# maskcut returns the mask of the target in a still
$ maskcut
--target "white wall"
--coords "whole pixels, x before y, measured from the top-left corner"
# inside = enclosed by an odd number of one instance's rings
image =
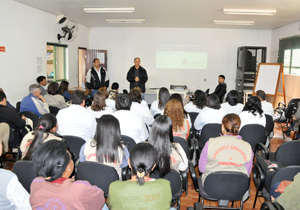
[[[219,74],[225,74],[228,89],[235,89],[235,84],[237,51],[237,47],[244,46],[266,46],[268,50],[267,53],[267,61],[270,61],[271,30],[248,30],[226,29],[217,29],[175,28],[92,28],[89,37],[89,49],[99,49],[108,50],[108,69],[111,82],[118,82],[121,87],[128,88],[129,84],[126,80],[126,75],[129,67],[133,65],[133,57],[141,57],[141,65],[147,70],[149,79],[147,85],[148,88],[166,86],[167,88],[171,84],[179,84],[186,85],[193,90],[197,88],[204,90],[207,88],[213,90],[217,84],[217,78]],[[155,61],[156,57],[155,53],[158,46],[163,44],[166,45],[191,46],[196,46],[204,52],[208,52],[208,66],[206,70],[170,70],[156,69]],[[203,81],[206,77],[206,82]]]
[[[6,46],[6,53],[0,53],[0,70],[1,74],[0,81],[0,86],[4,89],[9,101],[14,104],[28,94],[28,86],[33,83],[36,83],[36,77],[40,75],[46,75],[47,71],[46,60],[46,42],[52,42],[57,43],[57,33],[61,32],[61,26],[56,25],[56,16],[30,7],[11,0],[1,0],[0,27],[0,46]],[[77,86],[78,68],[78,47],[88,47],[88,37],[89,29],[85,26],[79,24],[79,28],[76,39],[72,42],[62,42],[62,44],[66,44],[70,47],[68,49],[69,55],[69,77],[70,87]],[[42,57],[42,73],[37,73],[37,57]]]

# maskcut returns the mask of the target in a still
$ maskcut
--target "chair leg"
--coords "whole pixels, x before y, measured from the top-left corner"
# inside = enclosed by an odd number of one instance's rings
[[[256,203],[259,191],[257,188],[254,201],[253,208],[255,208]]]
[[[231,207],[235,206],[234,205],[234,201],[232,201],[232,203]]]

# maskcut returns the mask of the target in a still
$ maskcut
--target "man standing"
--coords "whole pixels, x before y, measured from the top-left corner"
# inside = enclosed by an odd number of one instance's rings
[[[142,93],[145,93],[145,83],[147,82],[148,78],[146,70],[141,66],[140,65],[140,59],[141,58],[137,57],[134,59],[134,63],[135,65],[130,68],[127,74],[127,79],[130,83],[130,89],[132,89],[135,87],[139,87],[142,91]]]
[[[100,60],[97,58],[96,57],[93,61],[93,67],[87,72],[86,79],[86,86],[87,88],[92,90],[92,96],[99,88],[104,87],[108,88],[109,84],[109,80],[108,75],[106,69],[101,67],[100,64]]]
[[[45,76],[40,76],[36,79],[39,85],[40,85],[41,95],[43,96],[47,94],[47,86],[46,88],[47,84],[47,81]]]
[[[218,95],[219,99],[220,99],[220,103],[223,103],[223,100],[226,93],[227,86],[225,82],[224,83],[225,79],[225,76],[223,75],[219,75],[218,80],[219,83],[214,92],[214,94]]]

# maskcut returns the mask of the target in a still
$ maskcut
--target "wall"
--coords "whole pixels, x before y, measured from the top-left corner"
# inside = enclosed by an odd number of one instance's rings
[[[46,42],[52,42],[57,43],[57,33],[61,32],[61,26],[56,24],[56,16],[30,7],[14,1],[8,0],[1,0],[0,27],[0,46],[6,46],[6,53],[0,53],[0,70],[1,74],[0,81],[0,86],[4,89],[9,101],[14,104],[28,94],[28,86],[33,83],[36,83],[36,77],[40,75],[46,75],[47,71],[46,48]],[[68,45],[69,61],[68,59],[69,72],[68,72],[70,87],[78,86],[78,47],[88,47],[88,37],[89,29],[85,26],[79,24],[79,28],[74,41],[70,42],[61,42]],[[42,71],[38,73],[37,70],[37,57],[42,57]]]
[[[226,29],[216,29],[176,28],[92,28],[89,37],[89,49],[99,49],[108,50],[108,69],[111,82],[118,82],[121,88],[128,88],[129,84],[126,80],[126,75],[129,67],[133,65],[133,57],[141,57],[141,65],[147,69],[149,79],[146,87],[151,88],[164,86],[169,87],[170,84],[179,84],[186,85],[193,90],[199,88],[203,90],[210,88],[212,91],[216,87],[218,75],[223,73],[226,77],[226,81],[229,90],[235,88],[236,65],[237,55],[237,47],[242,46],[266,46],[268,50],[267,53],[267,60],[269,62],[271,41],[271,30],[248,30]],[[195,46],[203,52],[208,52],[208,64],[206,70],[176,70],[156,69],[156,56],[155,52],[161,45],[168,46],[191,47]]]
[[[271,62],[277,63],[277,58],[279,47],[279,40],[283,38],[288,37],[299,35],[300,33],[299,29],[300,21],[293,23],[279,28],[272,31],[271,55]],[[284,75],[285,85],[286,98],[287,102],[288,103],[290,99],[295,98],[300,98],[300,89],[294,87],[299,87],[300,83],[300,76],[288,75]],[[276,101],[282,101],[284,97],[278,97],[280,98]]]

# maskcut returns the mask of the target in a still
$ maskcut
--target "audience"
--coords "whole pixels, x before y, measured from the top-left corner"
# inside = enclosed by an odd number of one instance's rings
[[[10,108],[17,109],[12,105],[11,105],[9,101],[7,101],[7,105],[6,106]],[[4,93],[5,93],[3,89],[1,88],[0,87],[0,91]]]
[[[128,94],[119,94],[116,101],[116,109],[117,111],[113,114],[118,120],[120,124],[121,134],[125,135],[130,137],[137,143],[144,141],[148,138],[149,134],[147,130],[146,125],[142,118],[138,115],[134,114],[130,111],[131,103],[131,102],[130,98]]]
[[[235,114],[227,114],[222,121],[222,136],[214,138],[209,139],[206,143],[201,153],[199,163],[199,171],[202,173],[201,178],[202,184],[204,184],[205,178],[210,174],[214,172],[221,171],[225,171],[240,172],[250,176],[252,168],[253,160],[253,153],[251,147],[249,143],[242,140],[241,136],[238,135],[241,122],[239,116]]]
[[[156,164],[157,158],[157,154],[155,150],[151,144],[145,143],[141,143],[134,146],[130,154],[129,165],[131,169],[132,178],[128,181],[118,181],[111,183],[109,189],[109,193],[107,202],[110,210],[131,209],[152,209],[169,210],[172,198],[171,189],[169,181],[162,179],[158,179],[156,180],[149,177],[150,172],[154,169]]]
[[[43,96],[47,94],[47,90],[46,92],[47,86],[46,88],[47,84],[47,81],[45,76],[41,76],[37,77],[37,84],[38,82],[40,89],[42,97]]]
[[[108,106],[106,106],[106,98],[103,92],[98,91],[94,94],[94,97],[93,101],[92,106],[91,106],[87,108],[88,112],[92,114],[96,119],[101,117],[102,116],[106,114],[112,114],[113,112],[113,110]]]
[[[30,132],[25,135],[21,143],[20,148],[20,149],[22,153],[22,159],[25,160],[31,160],[32,158],[32,153],[41,145],[46,142],[50,140],[63,140],[60,136],[56,134],[57,126],[57,122],[56,117],[52,114],[44,114],[39,118],[38,125],[35,129],[35,130]]]
[[[59,94],[59,84],[55,82],[53,82],[48,85],[47,93],[44,97],[48,105],[50,105],[56,107],[60,109],[66,108],[67,106],[66,102],[63,96]]]
[[[140,89],[141,88],[134,88],[130,90],[129,95],[132,102],[130,110],[133,113],[141,117],[147,125],[148,127],[151,126],[154,120],[154,119],[148,107],[148,105],[146,106],[141,104],[142,100],[142,93]]]
[[[59,88],[59,94],[60,94],[64,97],[66,102],[70,101],[71,99],[71,94],[68,89],[69,83],[70,82],[65,81],[61,81]]]
[[[185,117],[183,107],[179,100],[175,99],[170,99],[166,105],[164,109],[164,115],[168,116],[171,120],[173,125],[173,135],[176,136],[183,137],[181,138],[187,139],[189,135],[190,131],[190,127],[189,122]]]
[[[234,113],[238,115],[242,112],[244,106],[242,105],[244,104],[239,103],[240,99],[239,93],[235,90],[231,90],[227,95],[226,98],[226,102],[221,104],[221,108],[227,112],[228,113]]]
[[[0,137],[2,137],[2,141],[4,145],[4,152],[8,152],[8,147],[9,139],[11,139],[14,146],[19,146],[19,145],[21,141],[22,137],[20,133],[20,129],[24,128],[28,120],[23,114],[20,118],[16,111],[17,110],[8,107],[7,104],[6,96],[4,92],[0,91],[0,123],[2,124],[0,127]],[[6,123],[7,125],[6,126],[1,123]],[[11,128],[12,133],[9,132],[10,128]]]
[[[164,87],[163,87],[159,89],[158,100],[153,101],[151,105],[150,110],[153,116],[158,115],[158,114],[162,115],[164,111],[164,108],[170,97],[170,95],[168,89]]]
[[[203,109],[205,108],[207,99],[206,94],[206,93],[200,90],[196,90],[194,94],[191,99],[189,95],[188,98],[189,102],[184,106],[184,110],[189,113],[190,112],[199,112]]]
[[[26,191],[18,180],[17,176],[13,173],[11,171],[0,168],[0,178],[1,176],[0,183],[0,209],[8,210],[11,209],[15,209],[32,210],[31,206],[29,202],[29,195],[27,191]],[[2,140],[0,137],[0,158],[2,154]]]
[[[23,98],[21,102],[20,111],[27,111],[32,112],[36,114],[40,117],[42,115],[50,112],[49,109],[49,107],[44,98],[41,94],[40,86],[36,84],[33,84],[29,86],[29,95]]]
[[[259,90],[257,91],[256,92],[256,96],[260,99],[261,103],[261,107],[264,113],[265,114],[269,115],[273,117],[274,111],[274,109],[272,103],[266,101],[266,96],[264,91],[263,90]]]
[[[120,125],[118,121],[114,116],[110,115],[103,115],[99,120],[94,138],[87,141],[82,147],[80,153],[80,162],[87,161],[93,161],[101,163],[115,168],[121,180],[121,169],[127,166],[128,164],[129,153],[126,147],[121,144],[121,138]]]
[[[243,110],[239,116],[241,120],[241,124],[240,129],[244,126],[248,124],[257,124],[261,125],[265,127],[266,123],[266,119],[262,109],[261,107],[261,103],[260,99],[256,96],[250,96]]]
[[[207,108],[203,110],[200,112],[195,120],[194,125],[195,129],[199,130],[201,131],[203,127],[207,124],[212,123],[217,123],[221,124],[223,117],[227,114],[226,111],[221,108],[220,103],[219,97],[215,94],[212,94],[207,97]]]
[[[172,122],[168,116],[162,115],[156,118],[152,126],[151,132],[148,140],[155,148],[158,155],[158,163],[157,168],[159,169],[160,177],[164,176],[172,169],[176,170],[177,172],[186,170],[188,166],[188,160],[185,152],[179,143],[173,142]]]
[[[92,115],[84,108],[85,104],[85,96],[83,92],[79,90],[75,90],[71,95],[71,106],[67,108],[60,110],[57,115],[58,128],[57,132],[61,135],[71,135],[80,137],[86,140],[93,138],[95,133],[96,127],[96,121],[93,115]]]
[[[67,151],[67,146],[63,141],[52,140],[41,145],[33,154],[33,161],[38,177],[34,179],[31,185],[31,189],[30,202],[33,209],[78,209],[82,210],[97,209],[101,210],[105,202],[103,191],[98,187],[90,185],[90,183],[82,180],[74,181],[74,178],[69,178],[72,173],[74,168],[74,164],[71,158],[71,154]]]

